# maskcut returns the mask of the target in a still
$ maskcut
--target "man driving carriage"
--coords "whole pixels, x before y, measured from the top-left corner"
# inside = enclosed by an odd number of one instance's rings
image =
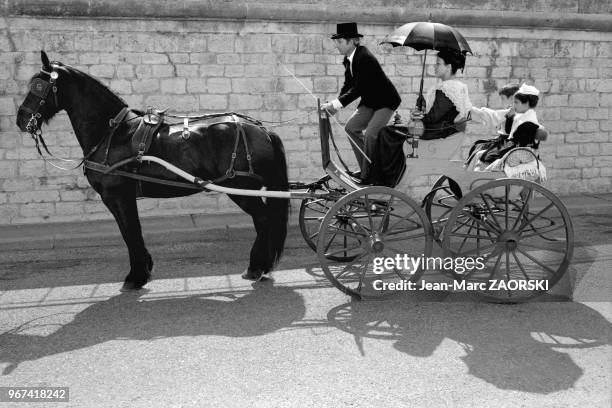
[[[400,105],[401,99],[396,89],[383,70],[375,56],[364,46],[359,43],[362,36],[358,32],[356,23],[342,23],[337,25],[337,33],[331,37],[340,53],[344,55],[345,79],[338,98],[322,105],[323,109],[333,114],[358,98],[361,98],[358,107],[346,124],[345,129],[352,141],[352,146],[361,171],[359,176],[364,183],[371,183],[370,166],[366,157],[371,158],[375,149],[379,132],[390,120],[394,112]]]

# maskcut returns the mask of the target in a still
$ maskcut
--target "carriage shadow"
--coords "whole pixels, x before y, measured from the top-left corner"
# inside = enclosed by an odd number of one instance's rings
[[[546,302],[505,305],[470,302],[463,301],[461,295],[442,292],[431,292],[422,294],[414,294],[392,302],[350,302],[336,307],[328,312],[329,324],[353,335],[357,347],[364,356],[367,351],[364,342],[364,338],[393,341],[393,347],[398,351],[414,357],[426,358],[432,356],[446,338],[460,344],[464,355],[458,356],[469,369],[468,373],[501,389],[547,394],[572,388],[585,372],[566,351],[612,344],[612,326],[607,319],[598,312],[580,303],[566,302]]]
[[[2,375],[8,375],[23,362],[82,349],[118,339],[145,340],[191,336],[255,337],[274,332],[290,326],[305,316],[304,298],[291,288],[274,286],[272,281],[258,283],[253,290],[220,293],[177,298],[142,299],[141,295],[147,292],[121,294],[91,305],[75,315],[73,319],[65,324],[59,324],[60,329],[48,335],[30,334],[38,329],[53,325],[54,315],[32,321],[0,335],[0,363],[7,364]]]
[[[570,301],[563,295],[545,295],[529,303],[510,305],[476,302],[468,294],[441,292],[410,292],[398,300],[382,302],[350,302],[336,307],[328,312],[329,324],[352,334],[361,353],[366,354],[363,338],[371,338],[393,341],[394,349],[412,356],[424,358],[431,356],[446,338],[460,344],[464,354],[460,357],[469,369],[469,374],[499,388],[545,394],[572,388],[584,373],[566,351],[612,344],[612,324],[597,311],[583,304]],[[584,273],[595,261],[598,252],[586,247],[578,247],[568,274],[575,284],[580,283]],[[588,301],[609,303],[609,299],[590,297]]]

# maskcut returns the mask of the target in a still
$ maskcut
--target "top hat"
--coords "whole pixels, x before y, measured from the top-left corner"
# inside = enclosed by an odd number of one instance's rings
[[[330,39],[349,38],[363,37],[363,35],[359,34],[357,30],[357,25],[354,21],[350,23],[343,23],[337,24],[337,33],[332,35]]]

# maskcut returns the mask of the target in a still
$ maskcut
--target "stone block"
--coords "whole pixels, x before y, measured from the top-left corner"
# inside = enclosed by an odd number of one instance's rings
[[[160,90],[159,80],[155,79],[143,79],[141,80],[136,80],[132,81],[132,85],[134,92],[141,93],[147,93],[156,92]]]
[[[175,69],[173,65],[152,65],[152,76],[156,78],[164,78],[177,76],[175,74]]]
[[[334,77],[316,77],[313,82],[314,86],[313,87],[313,92],[338,92],[338,80]]]
[[[228,64],[233,65],[242,63],[241,62],[241,58],[239,54],[231,53],[233,54],[217,54],[216,61],[219,64],[224,64],[222,65]]]
[[[170,108],[170,110],[176,113],[183,113],[185,114],[198,112],[199,102],[199,95],[187,94],[189,95],[167,94],[157,95],[149,96],[145,98],[145,106],[153,106],[161,109]]]
[[[578,156],[579,152],[579,145],[575,144],[577,145],[558,145],[556,149],[556,153],[557,157],[573,157],[571,158]]]
[[[116,74],[117,78],[122,79],[130,79],[135,77],[135,73],[134,68],[132,65],[117,65],[116,68]]]
[[[272,51],[275,52],[284,54],[289,53],[298,53],[298,38],[294,36],[282,35],[276,35],[272,37],[271,43]]]
[[[217,62],[217,54],[213,53],[208,53],[194,52],[196,53],[191,53],[189,54],[190,58],[189,62],[192,64],[216,64]]]
[[[19,206],[19,215],[29,218],[34,217],[48,218],[55,213],[55,203],[28,203]]]
[[[208,91],[207,84],[207,80],[204,78],[189,78],[188,77],[186,86],[187,88],[187,93],[191,94],[198,93],[204,93]]]
[[[266,34],[254,34],[256,35],[240,36],[235,39],[235,51],[239,53],[252,53],[271,52],[271,37]]]
[[[599,107],[599,102],[597,98],[594,98],[594,95],[591,93],[586,93],[584,94],[575,94],[569,95],[569,105],[567,106],[574,107]]]
[[[228,109],[228,99],[227,95],[222,95],[209,94],[205,95],[201,95],[199,98],[199,108],[203,110],[223,111]]]
[[[303,35],[298,38],[298,52],[302,53],[315,54],[321,54],[323,49],[322,44],[322,37],[317,35]]]
[[[213,76],[218,77],[223,76],[225,68],[223,65],[212,64],[205,64],[199,66],[199,73],[201,77],[209,77]]]
[[[186,94],[186,80],[183,78],[172,78],[170,79],[162,79],[160,82],[161,92],[165,93],[174,94]]]
[[[244,76],[244,66],[242,65],[226,65],[224,71],[224,75],[227,77],[240,77]]]
[[[586,120],[587,118],[587,110],[584,108],[561,108],[561,116],[565,121],[576,120]]]
[[[180,77],[187,78],[195,78],[199,76],[199,66],[194,64],[177,64],[176,66],[175,64],[176,72],[176,76],[180,78]]]
[[[207,92],[218,94],[229,93],[232,91],[232,81],[228,78],[216,77],[211,78],[206,79]]]
[[[110,86],[110,90],[111,89],[116,92],[123,95],[127,95],[131,93],[132,91],[131,82],[127,80],[123,79],[118,79],[116,80],[111,80]]]
[[[593,109],[588,109],[587,112],[588,119],[608,119],[610,115],[610,113],[609,115],[610,109],[606,108],[591,108]]]
[[[579,145],[579,154],[582,156],[597,156],[601,153],[603,152],[604,143],[584,143]],[[606,154],[612,154],[612,152],[608,153]]]

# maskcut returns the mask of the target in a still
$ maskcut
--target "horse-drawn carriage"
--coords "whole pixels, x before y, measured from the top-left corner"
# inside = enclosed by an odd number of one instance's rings
[[[459,133],[445,139],[423,140],[406,133],[406,146],[414,146],[407,156],[404,175],[395,188],[359,185],[331,159],[328,140],[331,135],[331,126],[326,112],[319,112],[323,164],[327,175],[309,186],[311,192],[321,191],[328,194],[322,197],[303,199],[300,211],[300,227],[305,240],[317,253],[325,275],[333,284],[346,293],[362,298],[375,298],[408,288],[407,283],[431,277],[431,272],[443,272],[459,282],[454,287],[465,288],[489,300],[514,302],[523,301],[543,293],[557,282],[567,270],[573,251],[573,230],[567,210],[556,196],[536,182],[507,176],[511,169],[530,163],[540,166],[537,153],[528,148],[517,148],[507,153],[503,159],[505,172],[475,172],[464,169],[464,161],[459,157],[465,134]],[[428,179],[434,174],[440,175],[419,203],[404,193],[418,180]],[[421,263],[417,269],[404,262],[406,256]],[[471,268],[466,268],[466,259],[475,259]],[[539,175],[531,173],[532,180],[539,181]],[[547,283],[539,286],[535,282]]]
[[[31,133],[37,144],[44,142],[40,125],[62,109],[67,110],[84,153],[88,179],[116,218],[130,253],[131,270],[123,289],[139,289],[149,280],[153,262],[144,244],[136,206],[137,189],[143,196],[164,197],[187,195],[199,190],[225,193],[253,218],[257,234],[251,253],[248,272],[256,278],[270,270],[282,251],[286,231],[287,199],[301,199],[300,226],[307,243],[316,250],[324,273],[334,285],[346,293],[359,298],[375,298],[395,293],[422,278],[429,279],[432,273],[444,272],[458,282],[460,287],[496,301],[522,301],[543,293],[557,282],[567,270],[573,251],[573,230],[567,210],[555,195],[534,181],[506,177],[504,173],[463,171],[462,160],[454,160],[461,149],[463,133],[436,140],[421,140],[407,133],[405,145],[413,147],[403,177],[395,187],[364,186],[336,165],[330,154],[331,127],[328,113],[318,109],[324,177],[312,183],[287,183],[284,153],[278,136],[265,131],[260,123],[234,113],[183,118],[183,126],[161,125],[158,120],[162,114],[148,116],[142,112],[129,110],[123,100],[88,75],[60,63],[51,64],[43,52],[43,69],[33,77],[30,92],[20,108],[17,121],[20,128]],[[405,193],[416,179],[442,174],[420,204]],[[505,161],[510,166],[528,161],[537,156],[527,149],[519,148],[507,154]],[[149,125],[156,131],[141,139],[132,136]],[[153,188],[160,181],[164,186]]]

